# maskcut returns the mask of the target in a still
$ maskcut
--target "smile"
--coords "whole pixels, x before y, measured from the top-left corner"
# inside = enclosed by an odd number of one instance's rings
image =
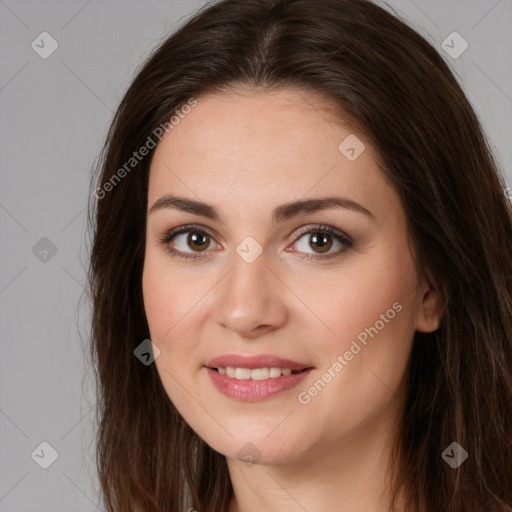
[[[295,387],[313,370],[312,366],[269,355],[253,356],[226,355],[218,357],[205,364],[204,368],[216,389],[229,398],[239,401],[259,401],[267,399]]]

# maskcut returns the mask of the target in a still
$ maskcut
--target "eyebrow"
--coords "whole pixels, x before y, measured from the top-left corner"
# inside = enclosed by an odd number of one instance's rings
[[[272,220],[273,224],[287,220],[302,214],[310,214],[328,209],[338,208],[342,208],[361,213],[373,220],[375,220],[373,213],[358,203],[350,199],[340,197],[333,196],[329,197],[301,200],[284,204],[275,208],[272,214]],[[213,206],[203,202],[184,197],[169,194],[162,197],[155,202],[149,210],[149,215],[161,209],[174,209],[185,212],[194,214],[218,221],[223,221],[220,212]]]

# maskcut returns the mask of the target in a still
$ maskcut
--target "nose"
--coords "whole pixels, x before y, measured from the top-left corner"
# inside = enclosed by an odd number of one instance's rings
[[[241,337],[250,338],[255,338],[281,327],[285,324],[288,318],[288,309],[285,303],[285,286],[276,276],[275,271],[269,267],[263,253],[255,260],[249,263],[235,253],[232,260],[233,265],[230,271],[216,291],[215,303],[216,307],[214,315],[215,321],[225,329],[232,331]]]

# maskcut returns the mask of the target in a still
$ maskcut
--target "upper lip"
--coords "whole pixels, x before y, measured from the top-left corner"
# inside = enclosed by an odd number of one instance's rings
[[[226,354],[214,358],[207,362],[204,366],[210,368],[229,367],[246,368],[253,369],[270,367],[289,368],[296,371],[300,371],[313,366],[301,363],[291,360],[278,357],[271,355],[265,354],[253,356],[245,356],[234,354]]]

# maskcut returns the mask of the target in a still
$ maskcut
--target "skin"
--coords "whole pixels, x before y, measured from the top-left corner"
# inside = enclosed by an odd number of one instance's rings
[[[415,330],[429,332],[438,328],[442,312],[441,297],[429,283],[418,278],[406,230],[406,219],[399,198],[380,172],[375,152],[365,138],[345,124],[328,117],[328,103],[309,93],[285,89],[275,92],[241,91],[199,97],[197,106],[161,140],[151,161],[147,211],[161,197],[170,193],[213,204],[221,213],[223,222],[168,208],[148,213],[143,284],[144,302],[152,340],[162,352],[155,362],[165,390],[188,424],[215,450],[226,456],[235,493],[228,512],[338,510],[342,502],[344,512],[388,510],[388,457],[403,406],[405,374]],[[308,364],[315,368],[298,387],[259,402],[242,402],[223,396],[212,384],[203,364],[213,357],[230,353],[247,355],[270,354]],[[272,225],[271,212],[276,207],[294,200],[334,196],[348,197],[373,213],[374,219],[354,210],[338,208],[309,213]],[[299,403],[298,394],[307,390],[346,352],[359,334],[376,323],[397,302],[402,308],[307,404]],[[328,235],[330,260],[308,260],[308,255],[324,255],[309,233],[297,236],[299,227],[329,224],[353,238],[353,247],[345,247]],[[179,235],[166,246],[159,240],[169,229],[194,222],[210,234],[202,251],[187,243],[187,233]],[[349,134],[355,134],[367,147],[359,157],[350,162],[337,148]],[[240,257],[235,248],[248,236],[252,236],[264,251],[250,264]],[[257,464],[249,464],[236,456],[250,441],[259,451]],[[182,260],[169,253],[168,246],[184,253],[200,255],[197,260]]]

